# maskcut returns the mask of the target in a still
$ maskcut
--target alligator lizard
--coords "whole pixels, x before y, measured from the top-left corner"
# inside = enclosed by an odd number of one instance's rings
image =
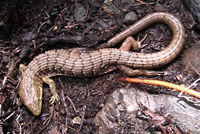
[[[38,115],[41,113],[42,103],[42,90],[43,92],[42,84],[43,82],[48,83],[50,87],[53,95],[50,102],[54,102],[54,100],[59,98],[57,94],[56,89],[55,82],[51,79],[49,77],[60,75],[72,76],[77,77],[86,77],[106,73],[112,70],[117,68],[131,75],[135,75],[131,73],[137,68],[142,69],[149,69],[159,67],[168,63],[174,59],[178,55],[181,50],[183,46],[185,35],[184,27],[178,19],[172,15],[167,13],[158,12],[146,16],[132,25],[127,29],[118,34],[112,38],[105,44],[98,47],[102,49],[100,49],[91,51],[83,48],[77,48],[65,50],[61,49],[57,50],[51,50],[39,55],[34,58],[24,70],[21,80],[19,89],[19,93],[21,100],[25,105],[34,115]],[[119,43],[129,36],[133,35],[150,25],[157,22],[165,23],[172,29],[173,33],[173,37],[169,45],[164,49],[158,52],[152,53],[146,53],[132,52],[125,50],[114,48],[102,48],[105,47],[111,47],[118,43]]]

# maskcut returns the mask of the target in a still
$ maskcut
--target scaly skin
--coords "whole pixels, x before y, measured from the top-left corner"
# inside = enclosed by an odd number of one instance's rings
[[[178,55],[181,50],[183,46],[184,40],[185,35],[184,28],[179,20],[175,17],[167,13],[153,13],[148,15],[137,22],[124,31],[118,34],[114,37],[109,40],[106,44],[98,46],[105,49],[102,49],[91,51],[82,48],[78,48],[66,50],[51,50],[39,55],[32,60],[27,67],[27,68],[23,73],[22,79],[20,83],[19,94],[22,101],[27,107],[34,115],[38,115],[41,113],[42,103],[42,83],[44,82],[49,84],[53,94],[51,101],[54,102],[54,100],[58,98],[55,87],[55,84],[53,80],[49,79],[49,77],[59,75],[71,76],[76,77],[86,77],[106,73],[115,69],[118,68],[124,71],[125,73],[129,74],[131,73],[120,67],[126,67],[146,69],[155,68],[159,67],[168,63],[174,59]],[[126,51],[120,49],[110,48],[104,48],[106,47],[110,47],[120,42],[130,35],[133,35],[150,25],[158,22],[165,23],[172,29],[173,33],[173,37],[168,47],[163,50],[159,52],[153,53],[141,53]]]

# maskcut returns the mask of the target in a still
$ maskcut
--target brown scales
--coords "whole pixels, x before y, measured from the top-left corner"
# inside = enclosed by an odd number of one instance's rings
[[[42,82],[49,84],[53,94],[51,101],[53,103],[58,97],[55,86],[55,82],[51,79],[49,77],[58,75],[62,75],[80,77],[84,77],[102,74],[113,70],[117,68],[129,75],[139,75],[143,74],[148,75],[153,75],[158,74],[158,72],[148,71],[143,69],[154,68],[159,67],[168,63],[174,59],[178,55],[181,50],[183,46],[185,34],[184,29],[180,21],[175,17],[167,13],[155,13],[148,15],[137,22],[111,39],[105,44],[99,46],[99,50],[90,51],[82,48],[78,48],[66,50],[54,50],[48,51],[43,54],[38,55],[27,67],[27,68],[23,74],[21,83],[20,84],[20,97],[22,101],[34,115],[39,115],[41,111],[42,99]],[[121,49],[109,48],[105,47],[111,47],[116,44],[120,42],[126,38],[140,31],[151,24],[161,22],[166,24],[172,29],[173,33],[173,37],[168,47],[163,50],[159,52],[153,53],[145,53],[129,52],[132,44],[128,41],[122,44]]]

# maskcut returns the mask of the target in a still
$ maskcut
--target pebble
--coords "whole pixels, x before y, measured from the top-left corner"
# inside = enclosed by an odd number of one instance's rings
[[[83,5],[79,4],[77,4],[77,6],[74,11],[75,11],[74,16],[75,20],[78,21],[82,22],[86,21],[87,14],[87,10]]]
[[[185,71],[186,71],[192,74],[200,75],[200,41],[197,41],[194,45],[194,46],[190,48],[186,51],[184,55],[183,62],[185,65]]]
[[[99,110],[94,119],[95,123],[101,127],[101,132],[105,133],[109,131],[113,133],[123,133],[127,131],[134,133],[141,133],[146,134],[150,133],[144,129],[149,127],[147,121],[137,118],[139,111],[142,111],[140,107],[145,107],[154,113],[160,113],[161,117],[166,117],[166,116],[172,120],[170,124],[176,124],[179,129],[184,133],[188,133],[189,132],[193,134],[200,134],[200,110],[193,107],[184,101],[176,97],[169,95],[161,94],[157,95],[149,94],[140,90],[133,88],[129,89],[121,89],[115,90],[111,96],[109,97],[107,102],[100,112]],[[131,126],[127,126],[131,124]]]
[[[138,19],[137,14],[136,16],[135,12],[131,12],[127,13],[123,21],[125,24],[131,24],[135,23]]]

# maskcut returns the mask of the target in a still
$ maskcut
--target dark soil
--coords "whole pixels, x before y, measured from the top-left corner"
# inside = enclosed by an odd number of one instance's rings
[[[149,92],[158,94],[161,93],[177,95],[178,93],[166,88],[144,85],[125,83],[118,81],[119,76],[126,76],[121,71],[115,71],[104,75],[87,78],[54,77],[61,100],[60,104],[56,103],[53,107],[49,102],[51,95],[48,85],[44,85],[44,91],[42,112],[40,116],[36,117],[31,114],[20,101],[18,93],[18,85],[19,79],[18,66],[22,63],[27,65],[35,56],[48,50],[60,48],[65,48],[82,47],[93,48],[104,42],[129,26],[122,22],[126,14],[134,11],[139,19],[148,14],[160,11],[171,13],[180,19],[184,26],[187,34],[185,45],[180,55],[174,61],[158,70],[168,71],[170,75],[164,76],[154,76],[156,77],[138,76],[142,78],[150,78],[157,79],[179,84],[189,85],[197,78],[187,73],[184,69],[183,56],[187,49],[191,47],[200,37],[198,33],[197,25],[188,10],[186,9],[181,0],[147,0],[143,3],[133,0],[112,0],[118,10],[113,12],[109,11],[103,4],[103,0],[96,1],[94,0],[87,0],[83,1],[79,0],[42,0],[44,1],[36,0],[1,0],[0,15],[0,81],[1,79],[0,88],[0,133],[20,133],[21,130],[25,133],[96,133],[98,129],[92,121],[96,114],[104,105],[107,99],[112,92],[118,88],[136,87]],[[171,31],[165,24],[157,24],[145,29],[133,37],[142,37],[146,34],[148,35],[143,44],[149,44],[141,51],[150,53],[161,50],[170,43],[172,35]],[[83,118],[83,124],[74,124],[72,120],[76,117]],[[81,10],[78,15],[76,10]],[[146,4],[149,2],[153,4]]]

